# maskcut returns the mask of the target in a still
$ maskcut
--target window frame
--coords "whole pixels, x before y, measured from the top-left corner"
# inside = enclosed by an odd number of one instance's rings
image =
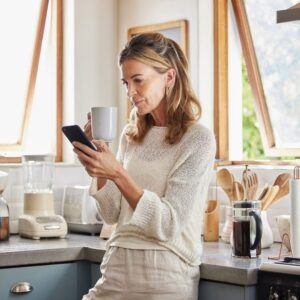
[[[47,14],[50,10],[55,12],[54,17],[55,17],[56,47],[55,59],[56,69],[56,123],[57,127],[56,134],[56,161],[58,162],[62,161],[62,132],[61,134],[62,118],[63,92],[63,12],[63,0],[54,0],[49,4],[49,0],[41,0],[41,4],[37,26],[32,59],[26,96],[24,114],[23,113],[22,127],[20,133],[19,139],[16,144],[0,144],[0,149],[4,151],[14,151],[21,150],[25,142],[28,126],[33,104],[33,99],[39,64],[40,57]],[[21,163],[21,156],[12,157],[0,156],[0,163]],[[49,9],[49,5],[52,7]]]
[[[217,159],[219,159],[221,164],[266,164],[281,165],[296,164],[292,162],[274,160],[266,161],[229,161],[228,104],[228,4],[228,0],[214,0],[214,46],[215,51],[214,58],[215,73],[214,88],[214,127],[217,143]],[[275,140],[268,107],[266,101],[263,87],[252,38],[245,7],[244,0],[230,0],[232,5],[246,65],[248,73],[249,82],[254,96],[254,105],[261,135],[263,145],[266,155],[271,156],[299,156],[300,149],[294,148],[277,148]]]

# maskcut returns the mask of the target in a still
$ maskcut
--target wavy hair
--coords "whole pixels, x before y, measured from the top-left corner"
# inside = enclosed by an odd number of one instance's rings
[[[163,74],[173,67],[176,73],[175,82],[170,88],[166,89],[165,96],[165,100],[167,104],[167,124],[168,130],[165,139],[167,143],[172,144],[178,143],[188,128],[190,126],[199,120],[202,111],[200,104],[191,87],[188,71],[188,60],[178,44],[172,40],[159,33],[153,32],[149,33],[143,33],[135,36],[129,41],[121,52],[119,58],[119,65],[121,66],[123,62],[129,59],[134,59],[152,67],[159,73]],[[135,126],[130,127],[127,133],[128,139],[137,142],[141,142],[149,130],[153,125],[154,121],[151,114],[140,115],[136,112],[136,108],[131,110],[131,118]]]

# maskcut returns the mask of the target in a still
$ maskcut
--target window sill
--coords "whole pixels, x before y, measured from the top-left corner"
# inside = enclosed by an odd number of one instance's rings
[[[236,161],[224,160],[220,161],[216,160],[215,164],[215,168],[223,166],[242,166],[248,165],[255,166],[263,168],[266,167],[279,168],[286,167],[289,169],[300,165],[300,161],[296,160],[291,161],[273,160],[258,160],[240,161]]]

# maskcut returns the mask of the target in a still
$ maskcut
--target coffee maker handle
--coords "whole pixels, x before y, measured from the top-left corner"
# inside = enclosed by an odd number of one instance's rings
[[[250,248],[251,250],[255,250],[260,242],[262,237],[262,223],[260,215],[258,215],[255,211],[251,211],[249,214],[249,215],[254,217],[256,226],[256,234],[255,239],[253,244]]]

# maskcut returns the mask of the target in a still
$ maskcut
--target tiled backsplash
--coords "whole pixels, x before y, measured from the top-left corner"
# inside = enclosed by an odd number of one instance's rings
[[[62,212],[62,202],[64,186],[69,185],[89,185],[90,179],[83,167],[80,165],[56,164],[53,190],[55,202],[54,203],[56,213],[61,214]],[[23,192],[22,179],[22,168],[18,165],[1,165],[0,170],[4,171],[9,173],[9,185],[5,191],[5,196],[11,206],[11,209],[17,209],[18,203],[22,203]],[[273,231],[275,240],[280,242],[280,239],[275,218],[277,215],[290,214],[290,203],[289,196],[287,196],[274,204],[268,209],[267,214],[270,225]],[[280,173],[287,172],[292,174],[293,170],[291,167],[287,168],[279,168],[275,169],[270,167],[266,167],[254,168],[250,166],[251,169],[257,173],[259,185],[258,193],[263,187],[265,183],[273,184],[274,180]],[[216,176],[213,176],[209,192],[208,199],[217,199],[220,203],[221,210],[220,213],[220,234],[224,224],[225,218],[225,207],[230,204],[225,192],[216,184]],[[244,168],[243,166],[239,166],[235,167],[227,167],[233,173],[236,180],[241,181],[242,172]]]
[[[56,213],[62,215],[62,204],[64,187],[68,185],[80,185],[82,186],[90,184],[90,178],[82,166],[73,164],[72,165],[62,164],[56,164],[55,169],[53,188],[54,198],[54,208]],[[21,165],[1,165],[0,170],[9,173],[9,180],[8,185],[4,192],[4,196],[8,203],[10,208],[11,219],[17,219],[19,215],[23,212],[23,178],[22,173],[23,171]]]

